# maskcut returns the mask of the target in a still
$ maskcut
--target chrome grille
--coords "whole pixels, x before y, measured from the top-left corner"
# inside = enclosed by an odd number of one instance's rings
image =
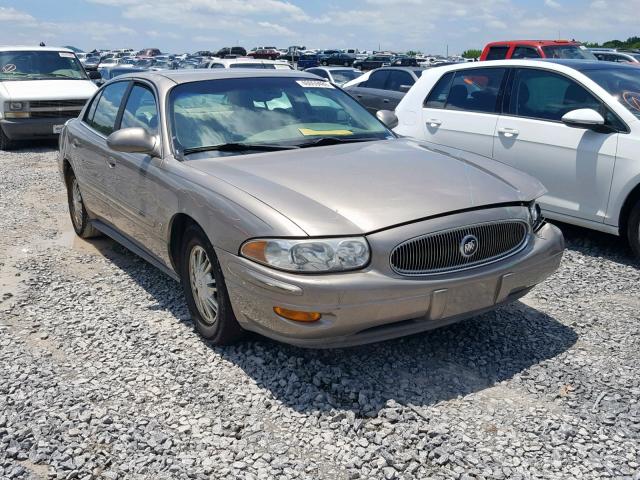
[[[30,115],[31,118],[74,118],[78,116],[81,110],[67,110],[65,111],[41,111],[31,112]]]
[[[396,272],[403,275],[426,275],[456,271],[493,262],[516,253],[526,245],[529,229],[528,223],[520,220],[509,220],[472,225],[428,234],[408,240],[395,247],[390,256],[391,267]],[[461,243],[470,235],[477,239],[477,249],[471,256],[465,257],[462,252]]]
[[[31,110],[36,109],[55,109],[69,107],[76,107],[75,110],[78,111],[82,109],[87,100],[85,99],[73,99],[69,100],[51,100],[29,101],[29,106]]]

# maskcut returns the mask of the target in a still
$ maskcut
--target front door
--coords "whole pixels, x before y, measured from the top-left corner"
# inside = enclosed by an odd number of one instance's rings
[[[114,223],[119,230],[134,240],[148,248],[156,255],[162,257],[166,251],[166,240],[162,238],[162,230],[166,215],[165,210],[174,203],[164,198],[163,192],[168,194],[169,190],[163,183],[162,160],[147,154],[111,152],[116,162],[112,170],[114,183],[116,218]],[[140,83],[135,83],[129,93],[122,113],[119,129],[139,127],[145,129],[149,134],[160,137],[159,119],[156,99],[152,89],[148,86]]]
[[[447,73],[435,85],[424,103],[422,112],[424,139],[433,143],[456,148],[489,157],[493,154],[493,138],[498,117],[500,93],[506,74],[506,68],[486,67],[460,70]]]
[[[509,104],[497,123],[494,148],[494,158],[530,174],[542,182],[549,192],[539,201],[549,217],[565,215],[598,222],[604,222],[615,161],[618,133],[602,133],[587,129],[570,127],[561,122],[563,115],[575,109],[590,108],[602,113],[608,122],[616,122],[615,116],[607,110],[603,103],[590,92],[570,78],[547,70],[532,68],[521,68],[514,72]]]

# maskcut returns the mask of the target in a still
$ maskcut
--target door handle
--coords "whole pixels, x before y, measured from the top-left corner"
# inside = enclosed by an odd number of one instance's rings
[[[389,103],[390,101],[390,100],[385,98],[384,100],[383,98],[383,103]]]
[[[507,138],[511,138],[516,136],[520,133],[517,129],[505,127],[500,127],[502,128],[498,128],[498,133],[503,135],[503,136]]]
[[[110,168],[114,168],[116,165],[116,159],[112,157],[108,157],[106,161],[108,167]]]
[[[442,123],[443,122],[437,119],[430,119],[426,122],[432,127],[437,127],[441,125]]]
[[[364,96],[361,94],[356,94],[357,99],[358,98],[362,98]]]

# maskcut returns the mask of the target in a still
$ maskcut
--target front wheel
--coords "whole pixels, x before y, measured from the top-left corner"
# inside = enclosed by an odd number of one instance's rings
[[[77,179],[74,173],[70,172],[67,177],[67,188],[68,206],[72,224],[77,235],[83,238],[90,238],[100,235],[100,232],[91,225],[89,216],[85,207],[84,202]]]
[[[344,62],[344,66],[347,67],[349,67],[349,62]]]
[[[630,246],[635,256],[640,259],[640,200],[636,202],[636,203],[632,209],[628,220],[627,229],[627,238]]]
[[[218,345],[226,345],[231,344],[240,339],[244,332],[237,321],[233,312],[226,287],[223,273],[213,248],[203,231],[198,226],[190,226],[185,233],[182,249],[181,260],[181,280],[188,307],[195,324],[196,329],[200,335]]]
[[[328,64],[328,62],[324,61],[320,63],[322,64],[320,65],[327,66]]]

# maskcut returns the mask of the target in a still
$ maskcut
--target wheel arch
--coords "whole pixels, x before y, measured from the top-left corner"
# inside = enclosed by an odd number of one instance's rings
[[[181,212],[174,215],[170,222],[169,231],[169,258],[173,268],[176,273],[180,274],[180,249],[182,244],[184,233],[190,225],[194,225],[204,231],[203,227],[191,216],[185,213]]]
[[[621,236],[626,236],[627,226],[632,207],[640,200],[640,182],[630,191],[625,200],[620,211],[619,220],[619,228]]]

